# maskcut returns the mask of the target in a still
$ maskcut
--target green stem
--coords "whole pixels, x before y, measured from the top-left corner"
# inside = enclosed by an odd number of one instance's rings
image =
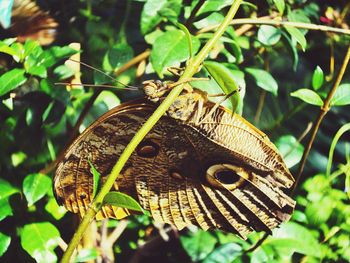
[[[115,181],[128,159],[139,144],[160,118],[161,118],[183,89],[185,84],[181,84],[173,88],[169,94],[150,117],[136,134],[127,146],[116,163],[106,181],[86,212],[86,213],[78,227],[61,260],[62,263],[69,263],[72,255],[88,225],[89,225],[100,208],[106,194],[110,191],[113,186]],[[215,44],[225,31],[231,21],[236,13],[242,1],[243,0],[236,0],[232,5],[224,20],[213,36],[205,45],[195,58],[189,63],[179,81],[190,78],[197,72],[197,70]]]
[[[294,186],[292,190],[293,195],[299,183],[300,178],[305,166],[306,162],[314,141],[316,137],[317,133],[322,121],[329,110],[330,110],[331,106],[331,101],[343,77],[348,64],[350,59],[350,45],[349,45],[342,65],[336,80],[332,87],[323,103],[323,105],[320,110],[320,112],[313,126],[310,139],[307,145],[304,150],[303,154],[302,159],[299,166],[298,172],[295,178],[295,182]]]

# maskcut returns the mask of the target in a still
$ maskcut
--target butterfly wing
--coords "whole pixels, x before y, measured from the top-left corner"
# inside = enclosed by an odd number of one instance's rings
[[[235,152],[220,145],[188,125],[164,115],[147,135],[131,156],[115,183],[113,188],[137,198],[144,209],[149,210],[155,221],[172,224],[180,229],[189,225],[196,225],[206,230],[217,229],[238,234],[244,238],[253,230],[261,230],[268,231],[289,218],[295,203],[267,179],[268,175],[260,176],[249,164],[238,161]],[[90,160],[103,178],[111,172],[112,167],[132,137],[154,110],[154,105],[141,101],[122,105],[107,113],[99,119],[80,136],[76,140],[67,151],[64,159],[58,166],[54,180],[54,187],[57,200],[73,212],[83,214],[92,198],[92,190],[93,181],[88,161]],[[96,218],[110,217],[119,218],[131,213],[127,210],[105,205]],[[225,174],[224,181],[219,174]]]

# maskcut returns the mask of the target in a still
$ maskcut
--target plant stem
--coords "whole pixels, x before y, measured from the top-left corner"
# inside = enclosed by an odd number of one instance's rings
[[[307,158],[309,154],[317,133],[321,123],[323,119],[327,113],[330,109],[331,105],[330,104],[333,97],[342,79],[349,61],[350,57],[350,46],[349,44],[347,52],[342,65],[335,82],[328,94],[324,102],[317,119],[313,126],[310,139],[303,153],[302,159],[299,167],[297,175],[295,179],[295,183],[292,192],[293,195],[299,182],[302,173],[304,169]]]
[[[136,148],[137,146],[157,122],[159,120],[181,92],[186,84],[182,84],[173,88],[169,94],[150,117],[135,135],[125,149],[117,162],[108,176],[100,191],[90,205],[86,212],[86,213],[81,222],[61,260],[62,263],[69,263],[70,259],[82,236],[86,228],[91,222],[98,211],[101,207],[104,198],[113,186],[115,181],[128,159]],[[243,0],[235,0],[222,23],[209,41],[205,45],[195,58],[189,63],[179,81],[190,78],[194,75],[205,58],[229,25],[230,22],[236,13],[242,1]]]
[[[283,21],[267,19],[259,19],[244,18],[240,19],[235,19],[230,22],[230,25],[245,25],[249,24],[254,25],[269,25],[277,27],[286,26],[305,29],[322,31],[325,32],[330,32],[334,33],[350,35],[350,31],[349,29],[345,29],[326,26],[322,25],[318,25],[309,23],[295,22],[287,21]],[[217,28],[217,24],[212,26],[204,28],[197,32],[197,34],[204,33],[210,31],[211,31]]]

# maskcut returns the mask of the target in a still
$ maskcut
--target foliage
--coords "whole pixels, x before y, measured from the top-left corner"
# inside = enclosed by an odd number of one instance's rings
[[[141,1],[71,1],[58,8],[55,0],[49,0],[46,6],[61,24],[55,44],[48,47],[40,46],[37,41],[28,39],[22,44],[5,31],[1,32],[0,49],[0,248],[1,260],[8,262],[54,262],[62,256],[62,240],[69,241],[75,229],[75,216],[57,205],[52,190],[52,162],[58,157],[68,141],[83,109],[90,99],[100,91],[92,87],[54,85],[59,82],[69,82],[81,76],[83,83],[105,84],[110,82],[109,78],[82,66],[81,71],[63,62],[73,55],[81,55],[81,61],[91,64],[116,77],[118,89],[106,88],[97,97],[79,127],[80,132],[99,116],[119,103],[142,95],[122,88],[119,82],[139,87],[143,80],[155,78],[174,79],[167,71],[168,67],[184,66],[213,35],[211,27],[222,21],[232,0],[218,1],[145,0]],[[289,26],[258,25],[253,26],[237,25],[230,27],[209,54],[197,77],[210,77],[209,81],[192,81],[192,85],[213,94],[237,91],[224,105],[238,112],[267,133],[276,144],[291,170],[295,172],[304,150],[299,138],[309,122],[315,120],[316,113],[332,87],[336,74],[328,63],[334,59],[336,71],[343,58],[350,36]],[[304,174],[303,181],[296,191],[297,208],[291,221],[283,225],[253,251],[248,250],[262,238],[263,233],[252,233],[245,242],[232,234],[204,231],[191,228],[180,231],[179,238],[173,237],[150,254],[162,262],[286,262],[297,261],[320,262],[350,261],[350,208],[349,204],[350,160],[346,136],[334,142],[327,171],[328,149],[337,130],[348,121],[348,109],[350,102],[350,78],[346,75],[331,101],[332,110],[323,123]],[[259,18],[300,22],[347,28],[346,4],[340,1],[317,2],[293,0],[268,0],[264,1],[244,1],[237,16],[259,22]],[[167,236],[162,227],[153,225],[147,214],[131,217],[125,232],[111,248],[111,252],[116,261],[125,262],[131,258],[140,245],[160,235]],[[143,211],[136,202],[118,192],[112,192],[104,202]],[[80,250],[75,261],[80,262],[101,257],[102,250],[87,247]],[[99,233],[111,232],[121,226],[120,221],[97,222]],[[136,66],[119,73],[126,63],[147,49],[151,51]],[[92,168],[95,192],[100,190],[100,175]],[[8,7],[0,4],[0,13],[5,15],[1,23],[8,24]],[[72,42],[81,42],[82,50],[76,50],[67,45]],[[204,2],[198,9],[196,4]]]

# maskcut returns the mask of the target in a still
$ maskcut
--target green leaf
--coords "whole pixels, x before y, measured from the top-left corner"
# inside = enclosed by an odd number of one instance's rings
[[[190,33],[188,29],[187,30],[186,26],[180,23],[177,23],[177,25],[185,34],[188,45],[189,55],[191,59],[193,56],[193,55],[192,38]]]
[[[0,199],[0,221],[1,221],[7,217],[13,215],[12,208],[9,202],[9,198],[7,197],[8,198]]]
[[[90,170],[93,176],[93,192],[92,196],[93,198],[97,195],[95,194],[100,190],[101,178],[100,180],[101,175],[94,166],[89,159],[88,162],[90,166]]]
[[[198,29],[205,28],[203,27],[208,27],[220,24],[223,21],[224,17],[222,14],[214,12],[215,13],[212,13],[208,16],[200,20],[193,23],[194,26]]]
[[[112,191],[108,193],[107,194],[102,202],[105,204],[106,204],[119,207],[124,208],[130,209],[136,211],[143,212],[143,209],[137,201],[130,196],[120,192]]]
[[[312,86],[314,90],[318,90],[322,85],[324,81],[324,74],[322,69],[321,69],[318,65],[314,71],[312,79]]]
[[[121,103],[120,99],[118,98],[114,92],[106,90],[105,90],[103,91],[102,91],[95,101],[94,105],[100,103],[104,103],[107,107],[108,111],[109,110],[117,106]]]
[[[176,21],[178,16],[180,13],[182,5],[182,0],[149,0],[144,4],[141,16],[141,31],[143,35],[147,34],[165,18],[170,19]]]
[[[253,76],[256,81],[257,86],[271,93],[276,96],[277,94],[278,89],[278,85],[276,81],[269,72],[266,71],[261,69],[251,68],[245,68],[246,72]]]
[[[303,145],[297,141],[297,140],[294,136],[290,135],[286,135],[279,138],[278,139],[275,143],[285,162],[288,168],[292,167],[300,161],[302,157],[304,149]]]
[[[7,198],[16,193],[18,193],[20,192],[18,188],[14,187],[8,182],[5,180],[1,178],[0,179],[0,200],[6,199]]]
[[[59,220],[64,216],[67,211],[63,206],[59,206],[57,203],[55,198],[50,198],[46,205],[45,206],[45,210],[50,214],[57,220]]]
[[[330,217],[336,204],[332,198],[326,196],[319,200],[318,201],[307,205],[305,212],[306,215],[310,224],[317,227],[318,226],[322,223],[325,223]]]
[[[310,230],[296,223],[292,222],[282,224],[279,228],[274,229],[272,237],[266,240],[264,244],[272,246],[277,250],[281,250],[280,254],[286,256],[291,255],[296,252],[310,256],[320,257],[320,245]]]
[[[215,237],[209,232],[204,231],[202,230],[198,230],[198,231],[187,236],[180,236],[180,240],[183,247],[189,256],[191,257],[192,261],[197,262],[206,258],[213,250],[217,241]]]
[[[291,93],[291,96],[296,97],[300,99],[309,104],[315,105],[318,106],[322,106],[323,104],[323,102],[321,98],[315,91],[308,89],[300,89],[296,91]]]
[[[47,72],[46,67],[42,65],[37,65],[39,66],[33,66],[29,68],[28,67],[27,73],[29,73],[29,74],[43,78],[46,78],[47,76]]]
[[[198,11],[197,16],[201,14],[207,13],[215,11],[218,11],[227,6],[231,5],[233,2],[233,0],[206,0]],[[197,2],[195,1],[191,1],[193,2],[192,6],[193,5]]]
[[[339,85],[331,101],[331,106],[340,106],[349,105],[350,103],[350,83],[346,83]]]
[[[17,53],[16,50],[15,50],[7,44],[2,41],[0,41],[0,53],[4,53],[12,56],[16,56]]]
[[[61,65],[57,67],[56,67],[53,72],[57,77],[60,80],[68,79],[69,78],[75,74],[74,70],[72,68],[65,65]]]
[[[29,206],[33,205],[36,202],[46,195],[46,194],[49,190],[51,186],[51,178],[44,174],[36,173],[26,176],[26,177],[23,182],[23,192],[27,200]]]
[[[4,234],[0,232],[0,257],[7,251],[8,247],[9,246],[11,241],[11,237]]]
[[[280,40],[281,36],[281,30],[278,28],[271,26],[267,25],[263,25],[259,28],[258,33],[258,40],[265,45],[270,46],[274,45]]]
[[[20,233],[21,242],[22,248],[26,251],[39,263],[49,263],[57,261],[57,257],[54,251],[58,243],[60,236],[59,232],[55,226],[48,222],[42,222],[38,223],[28,224],[24,226]]]
[[[277,8],[280,14],[283,14],[285,7],[285,1],[283,0],[273,0],[273,1]]]
[[[11,46],[12,50],[16,51],[15,52],[14,56],[13,54],[13,59],[17,62],[23,62],[25,52],[24,49],[23,44],[18,42],[14,42]]]
[[[203,63],[203,64],[209,73],[217,83],[225,94],[229,94],[233,92],[234,92],[231,97],[230,95],[230,100],[232,104],[232,111],[235,111],[240,100],[239,90],[232,72],[223,65],[219,63],[211,61],[207,61]]]
[[[294,40],[298,43],[299,43],[304,52],[307,46],[307,42],[305,37],[301,31],[297,28],[289,26],[284,26],[284,27]]]
[[[290,51],[293,57],[293,70],[296,71],[297,69],[298,62],[299,60],[299,56],[297,48],[293,42],[292,38],[285,32],[283,30],[282,33],[283,36],[286,40],[288,45],[286,46],[289,47],[289,51]]]
[[[96,248],[92,248],[90,249],[83,249],[79,250],[78,254],[75,259],[74,262],[86,262],[91,261],[95,259],[99,256],[99,253],[97,249]]]
[[[61,47],[57,46],[54,46],[49,49],[44,51],[40,56],[38,60],[40,60],[43,65],[47,68],[52,66],[62,59],[65,58],[72,56],[72,55],[77,53],[78,51],[70,47],[66,46]]]
[[[133,58],[134,55],[133,50],[129,44],[125,43],[120,43],[115,45],[110,49],[109,49],[104,59],[103,64],[103,69],[107,71],[114,71],[116,70]],[[96,72],[95,74],[102,74],[97,72]]]
[[[166,32],[156,39],[153,45],[152,51],[150,57],[152,65],[158,75],[162,77],[163,75],[162,73],[164,69],[170,66],[174,66],[179,63],[184,61],[189,58],[190,53],[188,47],[187,38],[185,34],[180,30],[172,30]],[[196,37],[192,37],[193,53],[196,53],[200,45],[199,41]]]
[[[0,80],[0,96],[2,96],[7,93],[24,83],[27,79],[24,75],[25,74],[25,70],[23,69],[19,69],[15,68],[1,75]]]
[[[24,152],[20,151],[21,152],[16,152],[11,154],[11,161],[13,166],[16,167],[20,165],[22,163],[27,159],[27,155]]]
[[[233,243],[229,243],[227,244],[221,245],[221,246],[217,248],[204,259],[203,263],[230,263],[234,261],[234,260],[242,255],[242,247],[237,244]]]

